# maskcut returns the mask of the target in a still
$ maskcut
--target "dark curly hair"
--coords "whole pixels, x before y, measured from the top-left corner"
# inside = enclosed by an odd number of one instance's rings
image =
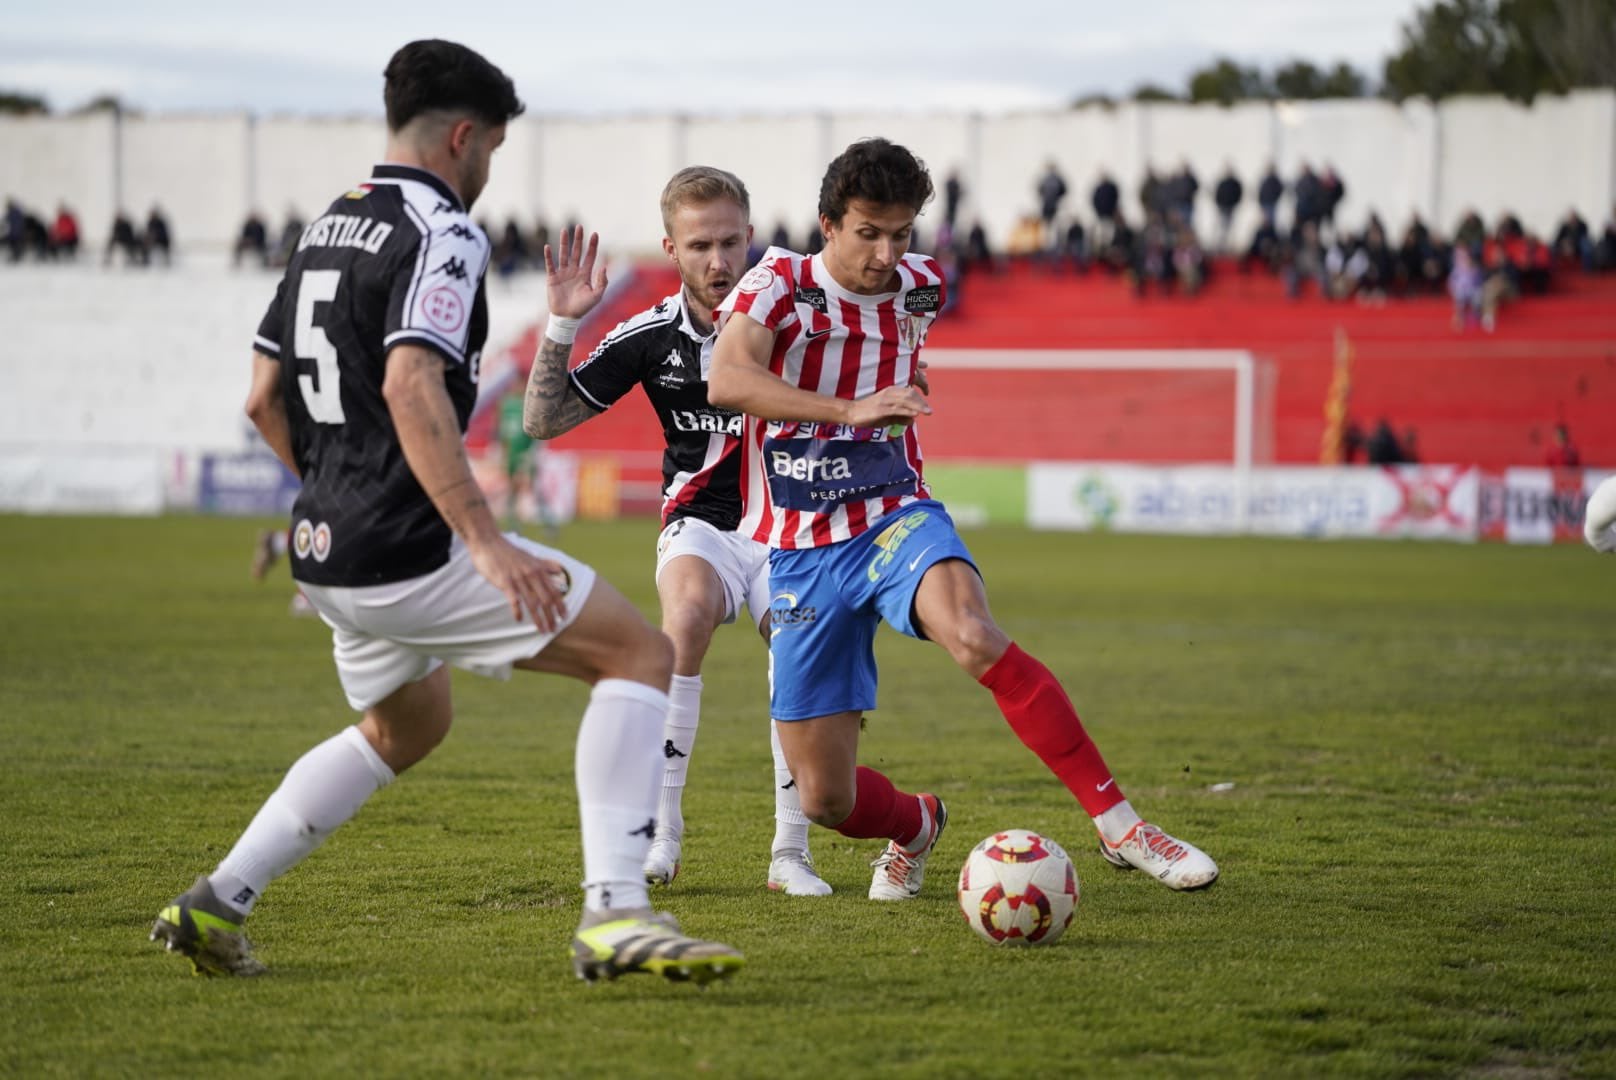
[[[423,113],[441,110],[464,110],[488,125],[502,125],[525,111],[510,78],[480,54],[462,45],[438,39],[413,41],[395,52],[385,70],[384,99],[389,130],[397,132]]]
[[[860,140],[851,145],[829,165],[822,181],[819,199],[819,213],[834,223],[840,223],[851,201],[858,200],[881,206],[906,205],[919,212],[935,192],[925,164],[905,147],[879,137]]]

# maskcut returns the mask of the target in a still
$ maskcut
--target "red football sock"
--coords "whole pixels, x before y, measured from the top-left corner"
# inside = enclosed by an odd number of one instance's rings
[[[1019,739],[1037,755],[1073,793],[1090,817],[1096,817],[1125,799],[1101,755],[1086,732],[1067,695],[1052,673],[1040,662],[1012,643],[1002,657],[978,680],[994,694],[996,703]]]
[[[923,826],[923,816],[919,797],[898,791],[884,774],[860,765],[856,771],[855,805],[849,816],[835,827],[836,831],[851,838],[888,838],[906,847],[918,837]]]

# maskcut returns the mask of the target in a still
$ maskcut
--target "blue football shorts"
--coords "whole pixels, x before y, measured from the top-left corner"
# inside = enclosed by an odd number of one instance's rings
[[[771,715],[778,721],[798,720],[875,708],[877,681],[874,648],[875,629],[882,620],[909,637],[923,638],[913,619],[914,596],[928,568],[951,557],[977,567],[942,503],[922,499],[879,525],[849,540],[818,548],[773,550],[770,555]]]

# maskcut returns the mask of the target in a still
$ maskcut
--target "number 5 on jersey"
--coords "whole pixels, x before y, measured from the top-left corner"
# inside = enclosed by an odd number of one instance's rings
[[[296,378],[311,419],[319,423],[340,424],[345,422],[340,390],[340,371],[337,351],[323,328],[314,322],[315,304],[334,300],[342,273],[338,270],[306,270],[301,275],[297,292],[297,316],[295,328],[294,352],[299,361],[313,361],[316,374],[300,373]]]

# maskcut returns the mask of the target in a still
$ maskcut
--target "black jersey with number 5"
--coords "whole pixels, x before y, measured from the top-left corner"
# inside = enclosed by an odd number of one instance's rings
[[[319,585],[360,586],[397,581],[428,573],[447,562],[452,534],[407,465],[382,390],[388,350],[403,343],[428,348],[445,358],[445,382],[463,434],[471,413],[487,326],[484,280],[490,245],[453,190],[434,174],[408,166],[378,165],[369,180],[339,198],[304,230],[257,334],[254,349],[280,362],[281,391],[290,425],[293,453],[304,482],[292,514],[291,563],[295,579]]]

